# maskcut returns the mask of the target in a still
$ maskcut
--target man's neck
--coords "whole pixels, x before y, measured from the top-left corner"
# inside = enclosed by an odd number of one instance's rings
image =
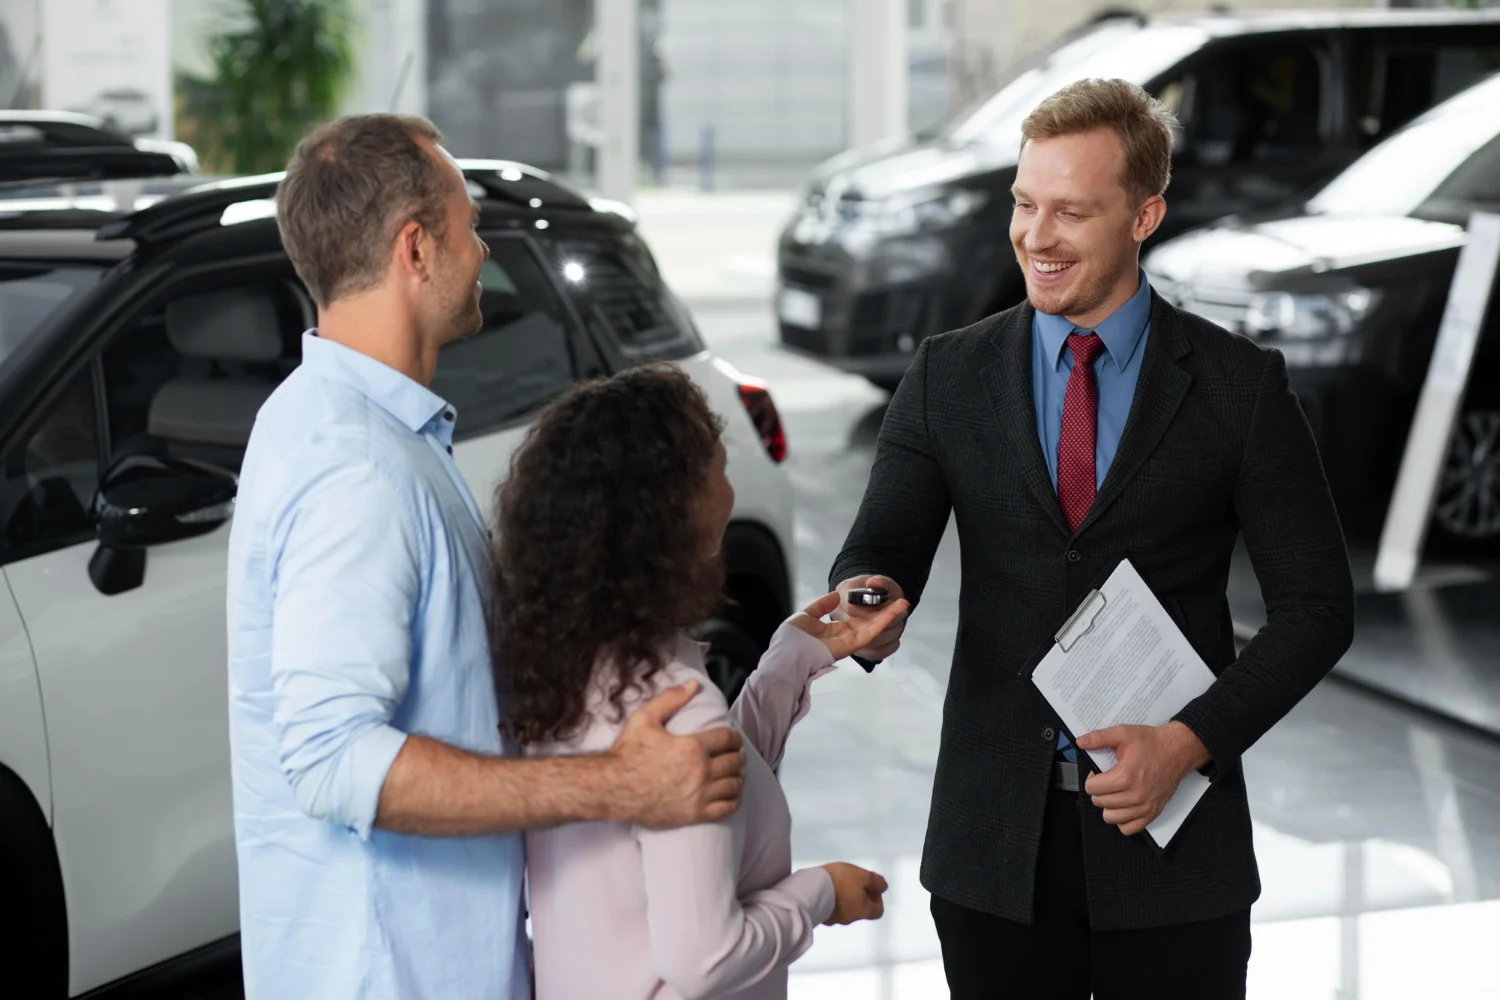
[[[1104,303],[1084,314],[1064,316],[1066,320],[1081,330],[1094,330],[1127,303],[1139,291],[1140,285],[1139,266],[1132,267],[1128,275],[1117,282],[1112,293]]]
[[[429,386],[436,371],[437,349],[427,347],[414,324],[406,321],[385,303],[371,300],[336,303],[331,309],[318,311],[318,336],[364,354],[424,386]]]

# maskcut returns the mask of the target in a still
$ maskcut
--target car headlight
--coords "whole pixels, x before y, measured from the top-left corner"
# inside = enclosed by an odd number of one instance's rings
[[[874,237],[893,237],[912,236],[947,228],[981,210],[988,201],[988,195],[978,191],[959,190],[948,192],[916,192],[879,200],[846,200],[843,207],[851,231]]]
[[[1252,335],[1271,335],[1288,339],[1308,340],[1325,339],[1347,335],[1380,304],[1381,292],[1363,287],[1355,287],[1327,293],[1297,293],[1278,291],[1256,293],[1250,298],[1245,318],[1246,331]]]

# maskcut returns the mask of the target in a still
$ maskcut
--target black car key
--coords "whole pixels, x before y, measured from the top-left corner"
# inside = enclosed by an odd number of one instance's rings
[[[848,595],[848,604],[864,607],[880,607],[889,597],[889,590],[882,588],[852,588]],[[858,656],[853,656],[854,661],[867,672],[872,672],[877,662]]]

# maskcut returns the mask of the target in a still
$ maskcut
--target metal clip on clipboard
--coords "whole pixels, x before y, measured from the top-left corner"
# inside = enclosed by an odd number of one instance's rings
[[[1090,591],[1083,601],[1055,634],[1055,641],[1064,653],[1071,653],[1073,647],[1081,637],[1091,631],[1099,614],[1107,607],[1107,599],[1100,590],[1095,589]]]

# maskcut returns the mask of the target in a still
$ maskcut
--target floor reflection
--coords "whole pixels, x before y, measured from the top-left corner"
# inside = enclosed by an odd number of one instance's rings
[[[1499,996],[1486,950],[1500,925],[1500,747],[1473,733],[1426,719],[1346,685],[1331,682],[1318,689],[1245,757],[1265,892],[1254,913],[1256,927],[1249,996],[1266,1000]],[[794,967],[792,997],[904,1000],[946,996],[937,941],[917,875],[941,716],[942,683],[902,653],[873,674],[846,666],[816,685],[812,713],[796,731],[781,773],[795,816],[794,845],[801,864],[846,859],[884,872],[892,884],[887,917],[879,923],[821,930],[815,948]]]

